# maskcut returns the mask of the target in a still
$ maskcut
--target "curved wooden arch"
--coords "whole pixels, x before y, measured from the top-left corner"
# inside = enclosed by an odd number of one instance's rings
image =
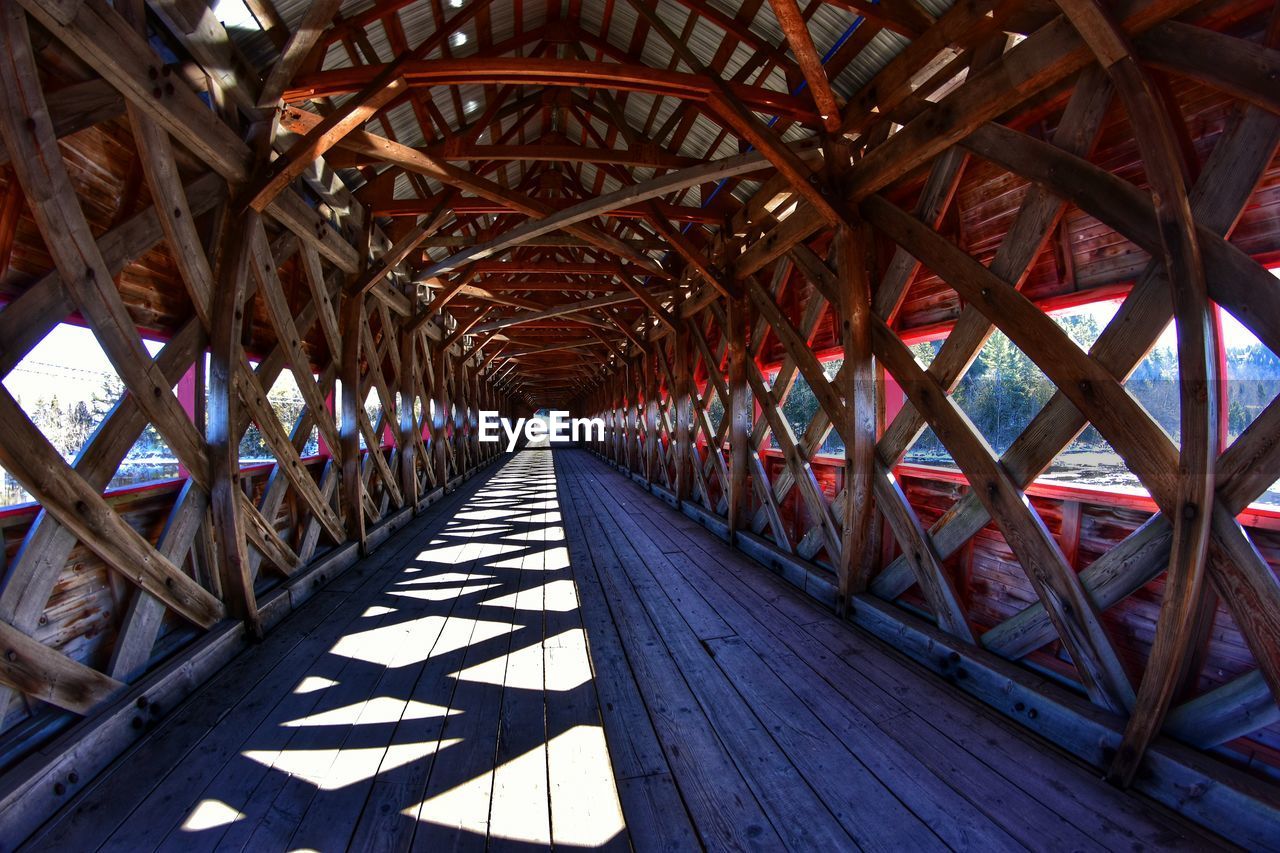
[[[1205,283],[1205,269],[1184,177],[1187,170],[1170,120],[1148,76],[1135,59],[1124,35],[1091,0],[1059,0],[1059,5],[1083,37],[1114,84],[1126,108],[1151,186],[1166,273],[1169,278],[1177,332],[1181,423],[1177,489],[1166,597],[1158,622],[1156,638],[1125,737],[1109,776],[1127,787],[1146,748],[1155,735],[1180,682],[1192,638],[1204,632],[1196,623],[1208,617],[1203,592],[1214,488],[1214,469],[1220,440],[1218,412],[1220,388],[1218,343]]]
[[[1132,464],[1155,449],[1157,454],[1145,468],[1149,475],[1165,484],[1154,489],[1166,496],[1170,511],[1185,504],[1178,491],[1198,487],[1203,498],[1205,465],[1183,461],[1185,473],[1178,475],[1178,451],[1143,412],[1137,411],[1114,377],[1123,379],[1146,351],[1156,334],[1173,314],[1166,302],[1169,285],[1160,263],[1153,263],[1121,310],[1113,327],[1105,331],[1096,352],[1106,372],[1098,373],[1089,386],[1089,396],[1101,389],[1116,394],[1109,404],[1079,394],[1080,371],[1086,363],[1059,358],[1077,351],[1030,302],[1019,316],[999,314],[972,324],[962,319],[927,374],[920,371],[904,354],[889,350],[876,350],[888,366],[891,355],[905,377],[918,381],[939,371],[945,382],[956,383],[991,328],[1000,328],[1019,340],[1018,332],[1026,332],[1019,342],[1048,357],[1041,364],[1061,389],[1053,400],[1038,416],[1000,462],[1014,472],[1016,489],[1024,489],[1058,452],[1084,425],[1112,422],[1112,429],[1124,430],[1146,423],[1148,436],[1131,442],[1121,454]],[[1274,709],[1277,695],[1270,662],[1277,658],[1272,629],[1261,614],[1274,612],[1276,606],[1270,600],[1276,579],[1232,517],[1269,485],[1277,469],[1272,440],[1262,438],[1276,413],[1269,409],[1253,430],[1219,460],[1226,470],[1215,478],[1218,496],[1231,495],[1226,505],[1192,515],[1206,537],[1211,524],[1217,538],[1209,553],[1209,562],[1219,570],[1238,574],[1235,581],[1215,576],[1215,588],[1236,600],[1230,609],[1243,623],[1261,670],[1221,689],[1220,702],[1240,701],[1264,710],[1257,718],[1224,728],[1222,719],[1210,720],[1206,708],[1215,704],[1207,700],[1194,702],[1170,714],[1182,736],[1206,744],[1206,738],[1224,738],[1224,731],[1240,732],[1277,718]],[[982,125],[981,111],[961,110],[958,105],[972,103],[962,98],[946,114],[948,118],[959,117],[976,123],[957,132],[969,150],[1039,184],[1022,204],[1027,229],[1021,233],[1016,225],[1000,251],[1015,247],[1026,260],[1003,267],[1000,254],[995,262],[1003,279],[1020,284],[1025,270],[1044,244],[1065,203],[1076,204],[1136,241],[1172,268],[1194,272],[1194,264],[1172,257],[1162,249],[1162,236],[1170,230],[1160,227],[1161,212],[1142,192],[1079,158],[1088,148],[1087,138],[1064,151],[996,125]],[[1182,233],[1188,234],[1193,255],[1196,242],[1204,248],[1210,295],[1232,309],[1274,351],[1279,343],[1269,325],[1274,312],[1265,309],[1277,293],[1271,275],[1220,237],[1229,231],[1276,149],[1274,118],[1254,110],[1230,129],[1206,169],[1205,182],[1190,195],[1164,183],[1157,197],[1172,200],[1174,216],[1182,215]],[[914,510],[901,511],[906,498],[896,498],[888,471],[880,467],[875,476],[879,505],[905,552],[872,582],[871,588],[888,599],[896,598],[918,581],[931,611],[950,632],[963,637],[967,628],[963,614],[957,612],[953,594],[946,592],[945,572],[939,561],[956,553],[991,517],[983,505],[984,492],[976,488],[928,530],[913,522]],[[1171,524],[1160,515],[1081,575],[1086,592],[1077,591],[1077,600],[1099,611],[1110,607],[1168,568],[1170,556]],[[805,451],[794,434],[781,443],[786,464],[777,475],[736,465],[742,474],[774,481],[782,490],[771,495],[774,508],[795,483],[813,482],[805,472],[813,455],[831,428],[829,406],[820,406],[804,437]],[[1033,605],[1016,618],[987,632],[979,642],[1018,659],[1051,639],[1062,639],[1061,629],[1050,631],[1051,618],[1042,603]],[[937,251],[923,254],[920,239],[908,240],[909,247],[949,284],[956,284],[957,264],[963,260],[979,280],[987,273],[977,262],[969,261],[952,244],[934,234],[929,240]],[[800,240],[822,231],[814,216],[798,221],[793,217],[766,235],[771,252],[738,271],[745,274],[772,260]],[[1133,732],[1114,768],[1115,778],[1126,783],[1137,756],[1148,744],[1142,731],[1163,700],[1147,695],[1134,715]],[[928,233],[917,221],[897,210],[887,220],[884,200],[872,195],[863,204],[863,210],[882,235],[888,230],[896,239],[913,232],[918,238]],[[917,410],[908,405],[886,432],[881,444],[891,462],[900,458],[925,422]],[[888,182],[901,175],[871,158],[856,162],[852,186],[855,197],[878,185],[861,180]],[[818,259],[795,258],[796,266],[827,299],[834,299],[830,270]],[[1162,616],[1165,635],[1178,635],[1178,644],[1199,633],[1188,629],[1195,618],[1185,603]],[[1147,691],[1166,690],[1171,696],[1185,677],[1166,661],[1152,666]],[[1207,427],[1188,443],[1187,453],[1209,458],[1217,456],[1207,431],[1211,409],[1188,406],[1192,418],[1200,417]],[[830,553],[831,537],[825,523],[814,525],[798,548],[806,557],[825,546]],[[1164,106],[1158,116],[1152,112],[1154,100],[1137,103],[1131,89],[1125,98],[1137,116],[1150,116],[1154,132],[1160,132]],[[890,139],[896,149],[913,150],[912,157],[923,157],[924,151],[945,141],[910,140],[900,134]],[[1163,154],[1148,154],[1163,169],[1166,181],[1182,177],[1165,138]],[[976,280],[969,291],[959,288],[971,306],[983,294],[1009,286],[996,277],[980,285]],[[797,338],[784,317],[776,316],[768,322],[781,336],[792,335],[787,359],[798,356],[802,338]],[[776,395],[761,380],[752,390],[768,409],[779,405],[787,398],[787,385]],[[873,295],[885,312],[895,312],[899,303],[887,278]],[[1089,60],[1072,46],[1069,70],[1045,68],[1034,85],[1042,85],[1051,73],[1072,73]],[[742,499],[731,497],[717,508],[715,494],[694,494],[708,512],[720,512]],[[990,78],[971,77],[975,92],[987,90],[1002,73],[1006,83],[1008,62]],[[942,192],[949,174],[957,174],[939,159],[930,175]],[[1208,315],[1206,296],[1185,312],[1203,325]],[[805,500],[820,514],[825,512],[826,500],[813,501],[814,487],[801,488]],[[1042,45],[1057,39],[1065,46],[1071,41],[1065,26],[1060,35],[1036,34]],[[1203,730],[1193,733],[1192,714],[1212,726],[1214,733]],[[934,416],[938,414],[937,405],[954,384],[931,387],[944,393],[930,404]],[[878,333],[886,346],[897,339],[892,331],[881,325]],[[1258,460],[1263,472],[1248,474],[1243,458]],[[654,483],[672,482],[670,474],[645,474]],[[954,436],[958,423],[929,419],[936,432],[949,422]],[[842,492],[830,503],[840,511],[846,506],[846,493]],[[1187,590],[1192,582],[1173,592],[1194,601],[1196,594]],[[830,383],[848,389],[844,369]],[[762,503],[754,530],[761,531],[766,505]],[[986,459],[969,446],[968,457],[986,465]],[[889,269],[912,270],[911,266],[895,259]],[[720,435],[706,434],[707,447],[719,444]],[[966,468],[969,483],[986,482]],[[1150,18],[1133,22],[1139,29],[1154,22]],[[747,237],[748,251],[755,253],[761,242],[751,246],[752,236]],[[777,536],[778,547],[789,549],[785,537]],[[759,448],[760,431],[755,432],[751,446]],[[788,431],[786,425],[774,421],[772,429]],[[1206,350],[1204,345],[1186,347],[1187,352]],[[1245,606],[1242,597],[1262,596]],[[1195,556],[1186,573],[1195,574]],[[806,376],[811,386],[823,379]],[[1034,637],[1023,632],[1036,625]],[[1250,477],[1250,485],[1243,488],[1243,477]],[[1011,263],[1018,256],[1016,252],[1006,256]],[[1199,224],[1190,215],[1194,205]],[[778,382],[788,370],[785,361]],[[708,476],[715,472],[714,465],[706,468]],[[729,489],[729,483],[721,481],[720,489]],[[1023,566],[1035,565],[1024,557]],[[627,465],[625,458],[614,456],[622,464]],[[948,346],[955,355],[947,359]],[[722,400],[728,392],[717,390]],[[902,418],[910,411],[915,417]]]
[[[1280,256],[1280,241],[1232,234],[1254,197],[1271,190],[1280,129],[1274,94],[1276,14],[1260,2],[1206,10],[1188,0],[1060,1],[1064,15],[1002,3],[958,3],[934,21],[915,5],[833,4],[869,14],[838,42],[810,27],[816,8],[775,0],[760,23],[690,0],[676,19],[648,0],[629,0],[633,32],[552,19],[495,39],[489,0],[465,5],[411,45],[399,23],[400,0],[336,21],[333,1],[299,12],[270,67],[251,69],[213,15],[196,29],[172,25],[170,3],[152,19],[182,63],[166,65],[124,6],[23,0],[4,9],[0,125],[7,151],[0,248],[25,265],[0,320],[0,374],[8,375],[60,322],[72,317],[93,329],[129,390],[73,463],[66,462],[7,391],[0,390],[0,461],[39,501],[0,590],[0,724],[47,704],[89,715],[154,671],[150,660],[172,611],[204,638],[236,621],[258,631],[267,590],[356,550],[497,455],[475,436],[479,410],[563,407],[607,422],[596,451],[859,621],[887,607],[939,648],[962,650],[965,673],[1047,673],[1126,725],[1081,744],[1053,721],[1030,722],[1089,761],[1203,819],[1212,807],[1136,770],[1165,734],[1201,750],[1238,746],[1280,719],[1280,594],[1270,537],[1249,505],[1280,477],[1280,400],[1270,402],[1229,447],[1219,447],[1213,310],[1220,305],[1280,356],[1280,289],[1258,258]],[[1053,383],[1053,394],[1002,454],[989,448],[954,396],[985,341],[1000,331]],[[1150,498],[1117,500],[1105,553],[1081,554],[1082,497],[1037,487],[1036,478],[1090,425],[1117,451]],[[76,552],[124,589],[109,628],[113,647],[95,658],[36,641],[58,582]],[[1171,318],[1179,325],[1182,431],[1175,443],[1123,386]],[[103,493],[130,446],[153,426],[189,473],[134,525],[130,497]],[[108,222],[76,158],[104,121],[136,175]],[[1086,352],[1056,326],[1050,305],[1123,295],[1115,317]],[[1085,218],[1116,245],[1113,277],[1075,278],[1072,241]],[[1220,683],[1196,684],[1217,612],[1239,632],[1239,658]],[[976,549],[1004,567],[1021,597],[995,608],[964,570]],[[900,464],[927,426],[960,467],[944,477]],[[1160,606],[1151,649],[1126,635],[1124,609],[1135,596]],[[1196,126],[1176,81],[1166,93],[1151,69],[1199,81],[1194,96],[1219,110]],[[947,338],[927,368],[911,355],[912,332],[946,324]],[[284,423],[266,396],[281,378],[299,388],[300,415]],[[261,470],[241,469],[237,447],[251,428],[276,460]],[[198,412],[172,391],[211,364]],[[912,38],[892,59],[872,49],[883,27]],[[138,333],[150,315],[169,338],[153,359]],[[885,371],[907,399],[887,417]],[[700,22],[724,40],[712,52],[691,37]],[[41,63],[40,50],[76,52],[85,63]],[[138,268],[148,269],[156,305],[141,305]],[[796,424],[787,412],[807,392],[813,412]],[[1233,838],[1258,844],[1260,824],[1243,821]],[[1001,227],[972,234],[974,208]],[[53,37],[32,45],[28,15]],[[465,25],[475,55],[448,40]],[[1140,152],[1121,165],[1117,136]],[[71,67],[102,78],[63,80]],[[325,453],[304,456],[313,432]]]
[[[642,93],[697,102],[707,101],[719,89],[712,80],[702,75],[667,71],[647,66],[564,59],[482,58],[478,59],[425,60],[399,64],[395,71],[412,87],[460,86],[470,84],[566,87]],[[303,75],[283,92],[283,100],[289,103],[358,92],[386,73],[386,66],[364,65],[358,67]],[[818,115],[806,101],[794,96],[760,87],[730,83],[730,90],[741,102],[758,111],[810,124],[819,124]]]

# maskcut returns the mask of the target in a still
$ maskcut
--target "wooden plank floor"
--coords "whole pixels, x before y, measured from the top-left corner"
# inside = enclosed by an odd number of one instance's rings
[[[1006,724],[821,609],[592,457],[580,451],[525,451],[451,496],[309,602],[195,695],[42,828],[27,846],[44,850],[527,849],[598,847],[648,849],[1119,849],[1212,847],[1215,842],[1139,797],[1115,791],[1077,764]]]

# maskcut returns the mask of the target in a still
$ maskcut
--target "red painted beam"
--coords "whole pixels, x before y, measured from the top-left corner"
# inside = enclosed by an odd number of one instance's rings
[[[693,157],[671,155],[652,143],[623,149],[602,149],[578,145],[558,144],[494,145],[471,145],[458,136],[444,144],[427,149],[428,153],[449,161],[468,162],[494,161],[499,162],[530,160],[553,162],[591,163],[652,168],[682,168],[706,162]]]
[[[607,293],[620,292],[627,289],[623,284],[607,282],[593,282],[556,280],[542,278],[523,281],[512,281],[494,278],[489,278],[483,283],[485,288],[492,291],[517,292],[525,291],[550,292],[592,292]]]
[[[420,216],[429,214],[432,209],[431,199],[398,199],[394,200],[375,201],[371,204],[373,216]],[[677,205],[662,204],[658,207],[668,219],[675,221],[715,224],[722,224],[726,215],[723,210],[690,207]],[[506,214],[515,212],[513,208],[483,199],[468,197],[456,200],[451,208],[457,215]],[[647,206],[623,207],[603,214],[615,218],[644,219],[649,213]],[[568,207],[577,200],[559,205],[547,205],[551,207]]]
[[[642,65],[542,58],[515,58],[501,57],[404,62],[400,67],[401,75],[411,87],[456,86],[472,84],[502,84],[606,89],[618,91],[639,92],[694,101],[704,101],[721,89],[707,76],[663,70]],[[385,65],[363,65],[300,75],[283,95],[286,103],[358,92],[375,79]],[[817,127],[819,120],[810,100],[774,90],[737,83],[728,83],[729,88],[740,103],[755,111],[780,116]]]
[[[499,260],[482,260],[471,265],[469,269],[476,274],[498,274],[545,273],[571,275],[611,276],[618,275],[644,275],[648,272],[633,265],[625,265],[612,263],[541,261],[524,261],[514,260],[507,262]]]

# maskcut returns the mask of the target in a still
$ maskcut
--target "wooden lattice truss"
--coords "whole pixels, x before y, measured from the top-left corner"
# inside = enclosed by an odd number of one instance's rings
[[[1111,775],[1126,782],[1161,726],[1204,749],[1274,722],[1280,687],[1280,585],[1235,516],[1280,476],[1280,407],[1274,402],[1227,451],[1218,447],[1212,302],[1231,310],[1269,349],[1280,354],[1280,295],[1269,272],[1227,239],[1278,147],[1276,16],[1267,3],[962,0],[937,17],[913,0],[743,3],[733,15],[705,0],[550,3],[534,25],[524,3],[420,1],[433,25],[412,44],[402,15],[416,0],[385,0],[351,15],[322,0],[287,24],[266,0],[248,0],[274,58],[257,70],[202,3],[21,0],[4,7],[3,136],[22,201],[5,204],[29,208],[54,267],[0,311],[0,361],[6,374],[59,322],[75,313],[92,328],[129,392],[73,466],[64,462],[5,392],[0,391],[0,462],[41,502],[40,516],[0,590],[1,681],[25,695],[84,714],[145,667],[166,611],[205,629],[228,614],[254,626],[258,573],[295,574],[325,545],[364,540],[367,527],[474,469],[497,451],[475,439],[476,410],[566,406],[609,423],[600,451],[645,479],[796,556],[834,567],[841,606],[866,591],[892,601],[917,586],[942,630],[1014,660],[1057,640],[1089,698],[1130,721]],[[1029,483],[1089,424],[1114,446],[1161,511],[1112,551],[1078,574],[1025,495]],[[1069,208],[1080,209],[1151,255],[1115,319],[1086,354],[1019,290]],[[104,672],[32,638],[75,542],[139,588]],[[949,395],[993,329],[1002,330],[1059,389],[1013,446],[998,459]],[[101,234],[89,227],[58,141],[103,120],[127,121],[152,207]],[[990,522],[1003,534],[1039,601],[978,637],[943,564]],[[101,494],[129,446],[151,424],[191,475],[155,541],[133,529]],[[984,265],[942,234],[966,162],[976,157],[1032,183],[990,264]],[[152,360],[114,279],[152,246],[167,246],[190,308]],[[926,425],[940,438],[971,487],[941,519],[927,527],[891,472]],[[1177,320],[1182,388],[1180,449],[1122,387],[1171,317]],[[1246,636],[1258,669],[1204,696],[1176,704],[1219,597]],[[1242,106],[1202,169],[1190,168],[1185,121],[1164,94],[1156,71],[1205,82]],[[961,300],[947,342],[924,370],[901,338],[901,309],[922,267],[942,278]],[[1101,614],[1167,571],[1155,645],[1140,678],[1123,667]],[[1087,159],[1113,102],[1132,124],[1147,185],[1143,189]],[[245,488],[235,448],[252,421],[279,460],[259,490]],[[203,431],[177,403],[172,386],[208,352]],[[842,491],[825,494],[810,463],[833,430],[847,447]],[[287,368],[307,403],[296,425],[277,422],[264,397]],[[802,435],[781,412],[798,376],[821,404]],[[1071,92],[1052,137],[1034,136],[1017,117]],[[811,29],[830,6],[857,19],[823,56]],[[894,377],[909,400],[890,424],[877,423],[879,374]],[[829,380],[811,345],[828,320],[845,360]],[[40,69],[41,52],[83,79],[51,90]],[[790,494],[799,493],[809,524],[793,537],[782,514]],[[322,466],[299,455],[314,428],[329,451]],[[878,558],[883,520],[902,552],[884,565]],[[848,70],[870,79],[845,98],[832,81]],[[799,275],[816,294],[797,309],[785,297]],[[764,456],[772,438],[785,462],[772,478]],[[767,345],[783,352],[776,375],[765,375]],[[147,36],[190,61],[164,62]],[[911,212],[899,202],[926,172]],[[887,39],[901,48],[891,60],[875,48]]]
[[[0,126],[15,182],[9,193],[27,205],[54,266],[0,312],[5,376],[58,324],[77,314],[95,335],[128,390],[71,466],[40,433],[8,391],[0,387],[0,463],[39,501],[40,509],[0,591],[0,681],[5,686],[0,708],[9,709],[14,691],[68,711],[86,714],[146,670],[167,613],[205,630],[230,614],[260,633],[254,586],[291,576],[334,545],[363,541],[368,527],[442,489],[497,454],[474,437],[479,408],[507,410],[477,338],[453,319],[415,303],[388,282],[403,257],[371,220],[348,241],[346,221],[331,221],[286,187],[261,214],[244,203],[243,190],[255,170],[253,148],[169,74],[121,12],[97,5],[69,28],[49,21],[69,44],[93,38],[101,49],[83,54],[99,73],[121,90],[152,205],[98,236],[92,233],[57,141],[82,117],[57,113],[45,95],[27,14],[14,3],[2,15],[3,89]],[[68,557],[79,544],[137,588],[120,623],[108,666],[95,669],[33,639]],[[140,533],[102,491],[147,425],[154,426],[188,476],[155,542]],[[114,278],[135,259],[167,246],[192,307],[154,358],[149,355]],[[240,476],[238,443],[254,423],[277,461],[252,483]],[[265,393],[289,370],[306,404],[295,423],[281,423]],[[272,335],[254,367],[245,348],[245,317],[264,312]],[[172,391],[181,377],[194,369],[204,416],[194,422]],[[182,184],[188,157],[178,155],[178,144],[204,157],[199,177]],[[300,455],[314,429],[327,449],[326,458],[305,460]],[[373,393],[377,418],[371,420],[364,402]]]
[[[928,85],[911,91],[907,83],[930,56],[906,51],[880,73],[880,115],[845,113],[863,146],[828,145],[824,184],[848,203],[835,212],[801,198],[797,212],[778,223],[748,208],[731,223],[735,237],[710,257],[731,296],[688,310],[584,396],[583,407],[607,420],[603,454],[649,481],[726,518],[730,529],[765,535],[781,551],[835,566],[842,601],[863,590],[893,601],[917,584],[939,626],[951,635],[1015,660],[1057,639],[1069,654],[1080,682],[1094,703],[1130,718],[1111,776],[1127,783],[1150,739],[1163,725],[1187,742],[1207,749],[1271,723],[1280,687],[1280,585],[1235,517],[1280,476],[1280,402],[1274,401],[1226,451],[1218,448],[1211,301],[1233,312],[1275,353],[1280,345],[1280,294],[1270,273],[1226,240],[1280,143],[1275,94],[1263,98],[1262,68],[1276,68],[1276,52],[1159,18],[1180,9],[1153,3],[1116,22],[1091,3],[1062,2],[1064,16],[1007,52],[991,50],[980,29],[969,30],[968,80],[932,105]],[[1150,492],[1160,511],[1113,550],[1077,574],[1025,494],[1026,487],[1089,424],[1098,430]],[[1070,203],[1150,252],[1152,259],[1090,351],[1084,352],[1019,290]],[[1055,383],[1058,391],[999,459],[950,396],[979,350],[998,328]],[[943,562],[994,521],[1040,600],[977,638]],[[968,156],[978,156],[1032,182],[992,261],[985,266],[938,232]],[[1247,102],[1191,185],[1184,182],[1186,129],[1155,88],[1139,58],[1205,79]],[[924,525],[891,472],[924,427],[931,427],[972,487],[935,524]],[[964,305],[937,356],[924,370],[893,328],[906,290],[922,264],[956,290]],[[1257,661],[1257,670],[1173,709],[1219,596],[1227,604]],[[1173,317],[1178,321],[1182,418],[1181,451],[1122,386]],[[1167,571],[1156,641],[1140,679],[1130,679],[1100,614]],[[1119,100],[1134,129],[1151,189],[1142,190],[1086,160],[1112,98]],[[990,120],[1070,76],[1075,86],[1052,139],[1037,139]],[[810,462],[834,429],[846,445],[845,483],[833,500],[823,493]],[[798,375],[811,387],[820,406],[801,439],[781,411]],[[828,311],[843,347],[843,367],[829,380],[810,345]],[[905,389],[907,404],[876,436],[876,367]],[[914,212],[904,211],[882,192],[911,169],[928,164],[929,173]],[[794,270],[814,289],[798,317],[789,317],[776,297]],[[802,496],[808,530],[791,542],[780,508],[793,489]],[[773,335],[785,354],[772,381],[759,368],[765,334]],[[878,515],[886,522],[902,554],[878,566]],[[772,479],[760,458],[772,435],[786,464]],[[830,257],[823,259],[803,241],[831,227]],[[870,249],[878,239],[897,247],[888,265],[877,265]],[[973,7],[959,7],[940,21],[973,27]],[[706,413],[716,397],[726,415],[714,429]],[[693,381],[699,358],[708,381],[701,396]],[[931,81],[951,82],[954,66]],[[904,127],[885,139],[890,121]],[[757,276],[772,266],[768,287]],[[786,186],[775,181],[758,198]]]

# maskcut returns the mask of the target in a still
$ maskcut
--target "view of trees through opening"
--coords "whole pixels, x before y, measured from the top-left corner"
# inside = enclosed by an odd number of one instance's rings
[[[91,332],[81,327],[62,323],[35,346],[4,380],[4,384],[35,425],[67,461],[73,463],[93,434],[114,408],[124,392],[124,386]],[[148,426],[126,456],[109,485],[113,488],[177,476],[178,467],[169,448],[153,427]],[[0,489],[0,504],[7,506],[31,501],[31,496],[6,470]],[[161,343],[144,339],[144,345],[153,356],[161,349]]]
[[[124,395],[125,386],[89,329],[63,323],[40,342],[3,380],[6,388],[62,457],[72,464]],[[151,425],[147,426],[125,457],[106,488],[112,489],[178,478],[182,472],[166,442]],[[282,424],[292,431],[305,404],[290,370],[283,370],[268,393],[268,400]],[[274,462],[274,456],[256,424],[251,424],[239,445],[242,467]],[[9,473],[0,468],[0,507],[30,502],[32,498]],[[304,457],[319,453],[317,429],[313,426],[302,453]],[[143,339],[144,347],[154,356],[164,345],[160,342]],[[182,398],[185,389],[180,382],[174,391]],[[194,387],[185,390],[194,401]]]
[[[33,349],[3,382],[32,420],[68,462],[72,463],[124,394],[124,386],[89,330],[64,323]],[[1003,333],[992,334],[954,391],[954,398],[998,455],[1004,453],[1054,393],[1055,386]],[[1280,392],[1280,359],[1224,310],[1221,314],[1226,371],[1227,441],[1234,441]],[[1176,443],[1179,435],[1179,398],[1176,336],[1171,323],[1124,385]],[[1141,485],[1098,432],[1089,426],[1056,458],[1041,478],[1050,482],[1142,492]],[[182,472],[163,438],[149,425],[123,460],[108,489],[176,478]],[[1055,322],[1084,350],[1092,346],[1119,306],[1114,301],[1054,313]],[[803,439],[819,403],[804,377],[797,375],[781,409],[798,437]],[[291,372],[283,369],[267,396],[280,422],[292,432],[305,404]],[[904,462],[954,468],[951,457],[927,427],[907,451]],[[271,463],[276,459],[257,425],[251,423],[240,444],[241,465],[246,467]],[[28,502],[31,496],[6,472],[1,472],[0,507]],[[371,428],[384,441],[386,428],[377,394],[371,389],[364,404]],[[916,343],[911,350],[926,368],[942,347],[945,339]],[[708,418],[714,430],[725,414],[719,397],[709,387]],[[831,429],[819,449],[821,455],[840,455],[844,448],[840,436]],[[314,424],[303,449],[303,457],[320,453],[318,431]],[[1280,506],[1279,482],[1259,499],[1260,504]],[[827,378],[834,378],[841,367],[839,358],[823,363]],[[144,340],[149,353],[156,354],[163,344]],[[361,430],[360,447],[367,446]]]
[[[1004,453],[1056,390],[1052,382],[1002,332],[993,333],[952,395],[998,455]],[[1224,310],[1221,323],[1226,369],[1227,442],[1233,441],[1280,392],[1280,359]],[[1149,353],[1125,382],[1125,387],[1177,445],[1180,432],[1180,397],[1176,332],[1171,322]],[[1145,493],[1140,483],[1106,441],[1090,425],[1058,455],[1040,479],[1053,482]],[[1098,303],[1054,314],[1054,319],[1082,349],[1088,350],[1115,313],[1119,303]],[[906,462],[953,467],[951,458],[931,430],[926,429],[906,454]],[[929,341],[912,347],[918,360],[927,367],[943,342]],[[1280,482],[1259,498],[1258,503],[1280,506]]]
[[[998,455],[1005,452],[1054,394],[1056,387],[1008,337],[997,331],[987,341],[953,393],[953,398]],[[1227,312],[1222,311],[1222,335],[1226,366],[1227,441],[1234,441],[1275,397],[1280,396],[1280,360]],[[1146,494],[1140,483],[1101,435],[1090,425],[1057,456],[1041,477],[1045,481]],[[1124,385],[1176,444],[1179,438],[1180,416],[1176,332],[1171,322],[1149,353],[1126,381]],[[1116,313],[1119,302],[1101,302],[1053,313],[1052,317],[1077,345],[1087,352]],[[804,377],[797,375],[782,408],[797,437],[802,439],[819,403]],[[955,469],[952,458],[927,426],[905,454],[904,462]],[[945,338],[917,343],[910,349],[922,365],[927,368],[944,344]],[[824,439],[819,454],[842,455],[844,442],[833,430]],[[1280,506],[1280,481],[1258,499],[1257,504]],[[724,409],[712,390],[708,411],[713,426],[718,425]],[[842,361],[835,359],[823,363],[828,379],[837,375]],[[771,447],[778,448],[776,436],[771,438]]]

